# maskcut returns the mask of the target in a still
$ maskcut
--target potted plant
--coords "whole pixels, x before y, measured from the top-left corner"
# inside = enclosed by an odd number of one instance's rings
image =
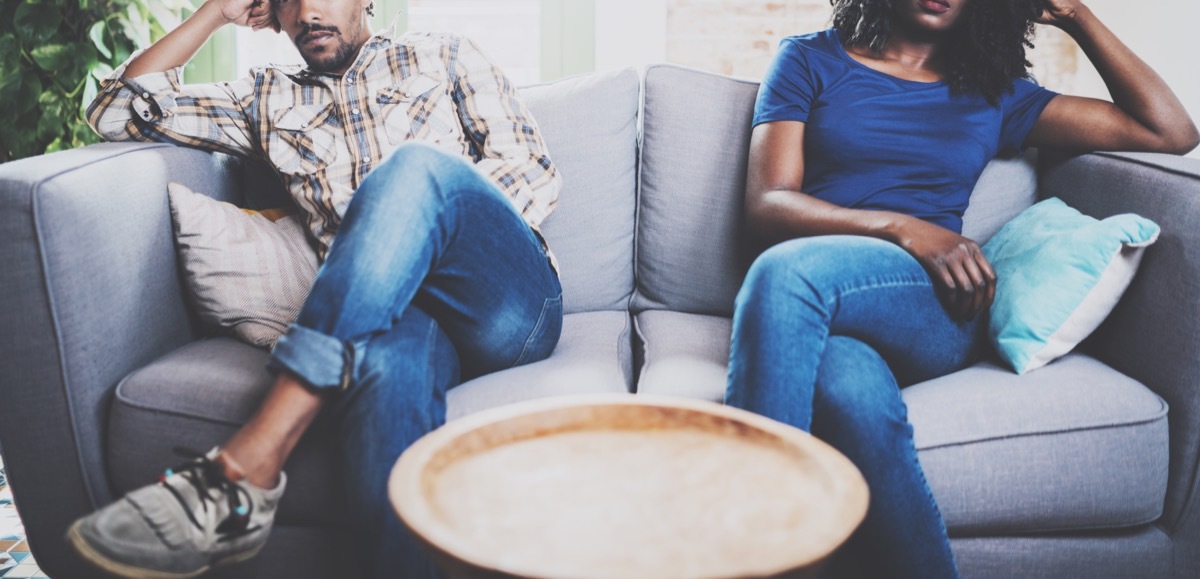
[[[0,162],[86,145],[99,140],[84,120],[85,108],[99,91],[99,83],[139,47],[144,47],[178,24],[182,10],[193,8],[189,0],[25,0],[21,2],[5,2],[0,8],[0,102],[5,104],[0,110]]]

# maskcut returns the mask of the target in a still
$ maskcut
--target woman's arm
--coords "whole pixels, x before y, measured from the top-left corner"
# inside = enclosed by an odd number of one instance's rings
[[[1027,138],[1027,144],[1079,150],[1114,150],[1145,151],[1184,154],[1195,148],[1200,141],[1200,134],[1180,101],[1158,74],[1136,55],[1107,28],[1081,0],[1047,0],[1047,8],[1038,22],[1059,27],[1073,37],[1099,72],[1115,102],[1072,96],[1058,96],[1048,104]]]
[[[895,243],[910,253],[922,264],[941,291],[950,311],[959,317],[968,318],[989,308],[994,297],[996,275],[975,242],[946,229],[907,215],[892,212],[846,209],[800,192],[804,174],[804,144],[805,122],[779,121],[760,124],[754,128],[751,139],[746,194],[746,217],[750,231],[767,241],[776,242],[799,237],[842,234],[874,237]]]

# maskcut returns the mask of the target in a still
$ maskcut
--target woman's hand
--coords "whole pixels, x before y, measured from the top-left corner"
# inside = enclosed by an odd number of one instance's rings
[[[1082,0],[1043,0],[1044,7],[1041,16],[1035,20],[1040,24],[1050,25],[1061,27],[1067,23],[1074,21],[1080,10],[1083,6]]]
[[[987,312],[994,300],[997,276],[976,242],[944,228],[916,218],[906,218],[900,228],[896,242],[920,262],[939,289],[951,314],[960,319],[972,319],[981,312]]]
[[[1113,101],[1060,95],[1050,101],[1027,137],[1026,145],[1059,148],[1079,151],[1106,150],[1139,151],[1185,154],[1200,144],[1200,133],[1182,103],[1158,74],[1114,35],[1081,0],[1041,0],[1045,7],[1038,22],[1055,26],[1065,31],[1077,42],[1101,76]]]

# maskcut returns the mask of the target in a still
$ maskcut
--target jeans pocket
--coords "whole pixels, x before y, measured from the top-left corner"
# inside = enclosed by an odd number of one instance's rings
[[[542,360],[550,356],[557,344],[561,333],[563,321],[562,294],[545,300],[540,316],[526,340],[521,353],[510,367],[515,367]]]

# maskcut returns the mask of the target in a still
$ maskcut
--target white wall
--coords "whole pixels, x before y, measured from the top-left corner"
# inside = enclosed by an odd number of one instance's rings
[[[640,67],[650,63],[665,62],[666,56],[667,0],[598,0],[596,4],[596,70],[601,71],[629,67]]]
[[[1195,27],[1200,20],[1200,2],[1193,0],[1090,0],[1086,3],[1098,17],[1110,28],[1137,54],[1159,73],[1185,104],[1193,120],[1200,122],[1200,52],[1194,48],[1194,39],[1199,33]],[[1079,58],[1080,68],[1075,85],[1075,94],[1109,99],[1108,92],[1098,74],[1082,54]],[[1200,148],[1189,155],[1200,159]]]

